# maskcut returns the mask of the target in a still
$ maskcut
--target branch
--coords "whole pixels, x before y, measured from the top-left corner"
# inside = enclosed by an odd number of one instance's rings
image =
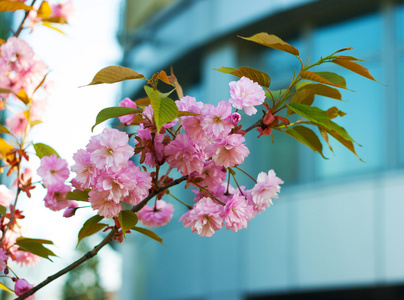
[[[118,231],[118,228],[115,226],[105,238],[96,246],[92,250],[88,252],[83,256],[65,268],[54,274],[50,276],[45,280],[14,300],[20,300],[25,299],[33,294],[37,291],[51,282],[72,270],[91,258],[95,256],[99,251],[103,247],[111,242]],[[136,212],[140,210],[148,201],[161,192],[184,181],[188,178],[188,175],[179,178],[156,190],[152,192],[138,204],[132,207],[132,211]]]
[[[13,35],[16,37],[18,37],[22,30],[23,30],[23,26],[28,16],[30,11],[26,11],[23,19],[19,26],[17,32]],[[30,6],[32,7],[35,4],[36,0],[33,0]]]

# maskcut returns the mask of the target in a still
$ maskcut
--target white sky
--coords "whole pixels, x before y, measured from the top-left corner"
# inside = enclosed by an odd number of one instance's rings
[[[73,162],[72,155],[80,148],[84,148],[92,134],[91,129],[97,114],[102,108],[115,105],[120,99],[120,84],[79,87],[88,84],[99,69],[111,65],[119,65],[121,58],[121,51],[116,38],[116,31],[118,27],[121,0],[74,0],[76,14],[63,29],[65,35],[44,27],[36,28],[33,34],[20,36],[31,44],[38,56],[44,60],[52,72],[48,76],[55,84],[54,94],[49,100],[49,105],[42,124],[33,130],[33,141],[47,144],[53,147],[71,166]],[[23,207],[26,217],[24,224],[27,237],[51,239],[57,246],[51,249],[60,257],[55,258],[53,263],[44,260],[41,264],[32,268],[23,268],[17,272],[34,285],[39,283],[47,277],[73,261],[78,232],[84,221],[95,213],[88,209],[78,210],[76,216],[68,219],[62,218],[63,211],[53,212],[43,206],[43,198],[47,191],[38,186],[33,192],[32,199],[22,198],[19,203]],[[102,258],[101,267],[104,287],[108,290],[118,290],[120,285],[120,257],[106,246],[98,255]],[[36,299],[60,299],[59,291],[64,282],[66,275],[36,293]],[[39,160],[32,157],[30,162],[34,169],[38,168]],[[99,133],[103,127],[98,125],[93,134]]]

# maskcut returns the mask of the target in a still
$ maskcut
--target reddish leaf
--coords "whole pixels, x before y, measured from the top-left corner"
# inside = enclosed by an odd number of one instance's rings
[[[265,46],[269,47],[289,53],[298,56],[299,52],[296,48],[285,42],[277,36],[268,34],[269,33],[262,32],[250,37],[240,37],[246,40],[252,41]]]

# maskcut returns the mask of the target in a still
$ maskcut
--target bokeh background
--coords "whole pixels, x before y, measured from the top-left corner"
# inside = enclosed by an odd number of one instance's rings
[[[63,36],[44,28],[27,37],[51,68],[57,88],[44,122],[34,140],[50,144],[71,163],[72,153],[86,145],[97,112],[104,107],[114,105],[126,96],[135,99],[143,96],[141,82],[129,81],[122,84],[77,88],[89,82],[94,74],[103,67],[116,64],[127,66],[148,77],[161,69],[168,71],[172,66],[186,94],[193,96],[199,101],[214,103],[229,98],[228,82],[236,78],[211,70],[215,68],[249,66],[267,72],[272,78],[271,89],[286,87],[299,63],[294,56],[242,40],[236,36],[249,36],[262,31],[275,34],[299,49],[302,58],[314,61],[341,48],[354,47],[348,54],[364,59],[362,63],[384,86],[351,73],[335,65],[326,67],[344,76],[351,91],[342,91],[344,102],[319,97],[315,101],[321,108],[336,106],[349,114],[339,121],[362,147],[357,146],[357,151],[363,162],[347,150],[333,142],[334,154],[326,150],[327,161],[286,135],[275,134],[275,144],[268,138],[257,139],[251,133],[247,143],[253,150],[244,167],[254,178],[261,171],[272,169],[286,182],[273,206],[250,222],[248,229],[236,233],[220,230],[210,238],[201,238],[176,221],[186,210],[177,204],[172,223],[155,231],[164,239],[166,247],[142,236],[130,233],[125,243],[101,250],[98,271],[101,285],[111,299],[184,299],[218,300],[265,299],[404,299],[404,198],[404,86],[404,0],[248,0],[130,0],[122,1],[75,1],[76,13]],[[38,225],[35,234],[55,240],[59,257],[27,272],[27,279],[37,283],[73,259],[75,243],[80,221],[91,215],[83,210],[75,218],[60,220],[60,215],[39,208],[45,192],[36,191],[35,198],[26,201],[27,208],[39,211],[26,223]],[[63,299],[64,277],[38,293],[37,299]],[[190,204],[193,197],[179,188],[171,191]],[[62,226],[51,235],[48,228],[56,222]],[[84,272],[81,282],[90,281],[92,274]],[[249,178],[240,177],[240,183],[250,187]]]

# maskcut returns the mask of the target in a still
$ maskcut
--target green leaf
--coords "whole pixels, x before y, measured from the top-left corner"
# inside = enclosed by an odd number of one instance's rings
[[[7,286],[0,282],[0,289],[5,291],[9,293],[14,295],[14,292],[9,288]]]
[[[81,240],[96,233],[102,229],[107,226],[107,224],[101,223],[99,223],[104,217],[97,215],[95,215],[87,220],[83,225],[79,232],[78,237],[77,247]]]
[[[133,211],[129,210],[122,210],[119,214],[118,219],[119,223],[120,223],[123,235],[125,238],[125,232],[130,229],[134,227],[135,227],[138,222],[138,218],[136,214]]]
[[[63,199],[59,201],[70,200],[83,201],[88,202],[89,196],[89,192],[87,191],[83,191],[76,189],[72,191],[67,193],[64,199]]]
[[[263,32],[262,32],[250,37],[241,37],[241,38],[272,48],[279,50],[298,56],[300,52],[296,48],[285,42],[277,36]]]
[[[3,133],[10,134],[10,133],[9,129],[2,125],[0,125],[0,133]]]
[[[111,66],[104,68],[97,73],[94,77],[92,81],[89,85],[101,84],[106,83],[110,84],[127,80],[136,79],[145,79],[143,75],[136,72],[129,68],[120,66]]]
[[[346,87],[346,83],[345,79],[341,76],[335,73],[329,72],[316,72],[306,71],[302,71],[298,74],[302,77],[301,78],[333,86],[340,88],[347,89]]]
[[[293,128],[289,127],[285,132],[291,136],[292,137],[304,144],[310,148],[315,152],[318,152],[325,159],[327,158],[323,156],[322,149],[323,147],[321,142],[315,133],[310,129],[306,127],[302,126],[294,126]]]
[[[33,9],[32,7],[28,6],[21,2],[11,1],[1,0],[0,3],[0,12],[12,11],[21,10],[29,11]]]
[[[219,69],[213,69],[215,70],[223,73],[230,74],[236,76],[240,78],[244,76],[264,87],[269,87],[271,81],[269,75],[261,71],[248,67],[241,67],[237,69],[234,68],[224,67],[223,66]]]
[[[164,240],[157,235],[157,234],[152,231],[145,228],[137,227],[136,226],[132,228],[132,229],[141,233],[151,238],[164,245],[163,241]]]
[[[3,94],[13,93],[11,90],[7,89],[0,88],[0,94],[2,94],[5,93]]]
[[[48,240],[38,239],[33,239],[21,237],[19,237],[16,242],[15,244],[19,246],[19,250],[29,252],[52,261],[49,257],[50,256],[56,256],[52,251],[42,245],[45,244],[52,244],[54,243]]]
[[[0,215],[5,216],[7,212],[7,208],[1,205],[0,206]]]
[[[131,114],[138,114],[142,112],[144,110],[140,109],[137,109],[129,107],[111,107],[103,109],[98,113],[98,114],[96,118],[96,123],[92,126],[91,131],[99,124],[109,119]]]
[[[290,98],[289,104],[296,103],[301,103],[306,105],[311,106],[314,101],[315,94],[313,89],[299,89],[301,90],[297,90],[295,94]],[[294,113],[291,109],[288,108],[287,112],[289,116],[290,115]]]
[[[37,144],[33,144],[36,154],[39,158],[45,157],[46,156],[50,156],[53,154],[54,154],[58,157],[60,157],[58,153],[51,147],[45,144],[41,143],[35,143]]]
[[[162,126],[167,123],[173,121],[178,115],[178,109],[174,101],[168,98],[161,98],[160,93],[152,88],[147,86],[144,86],[146,93],[150,99],[150,102],[154,112],[154,118],[157,128],[157,132],[159,132]]]
[[[290,103],[292,104],[287,104],[287,107],[294,112],[303,117],[317,124],[320,124],[328,128],[330,128],[330,122],[331,122],[328,117],[328,113],[327,112],[316,107],[312,107],[304,104],[298,103]]]

